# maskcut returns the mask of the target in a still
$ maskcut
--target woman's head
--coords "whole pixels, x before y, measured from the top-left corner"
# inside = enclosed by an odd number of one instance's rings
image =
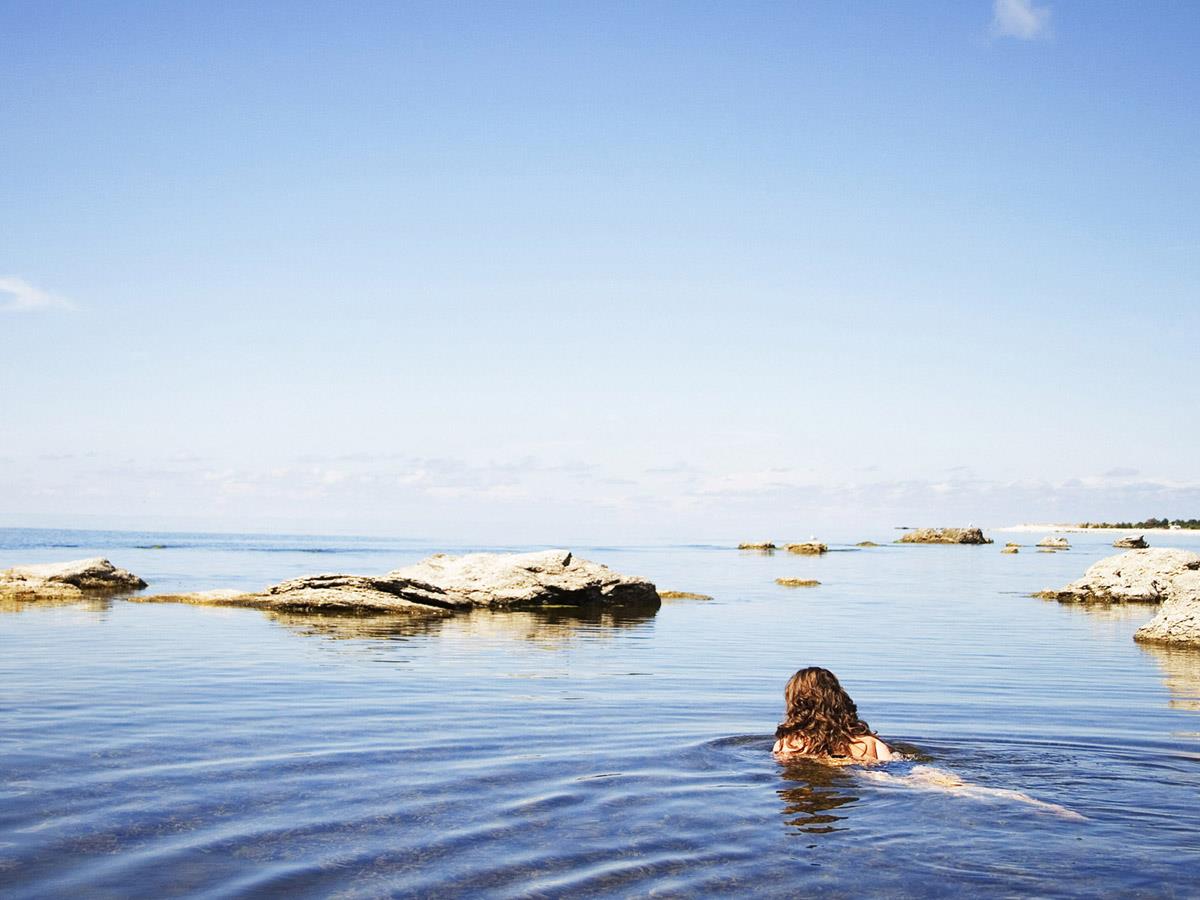
[[[854,738],[872,733],[867,723],[858,718],[856,705],[841,686],[836,676],[828,670],[820,667],[809,667],[797,671],[789,680],[785,688],[785,718],[776,731],[777,738],[793,735],[801,735],[809,753],[816,755],[843,755]]]

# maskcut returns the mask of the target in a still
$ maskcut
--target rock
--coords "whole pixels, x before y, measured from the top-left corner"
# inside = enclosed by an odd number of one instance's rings
[[[395,587],[385,579],[357,576],[329,574],[304,577],[290,580],[258,592],[243,592],[232,590],[216,590],[179,594],[155,595],[133,598],[140,602],[175,602],[199,605],[247,607],[273,611],[297,613],[388,613],[435,617],[451,615],[451,611],[442,607],[415,602],[395,592]]]
[[[1154,618],[1135,633],[1134,639],[1141,642],[1200,646],[1200,570],[1187,570],[1173,577],[1167,591],[1168,595]]]
[[[1018,547],[1018,549],[1021,545],[1019,543],[1015,542],[1007,542],[1004,547]]]
[[[868,540],[866,541],[859,542],[854,546],[861,547],[877,547],[880,545],[876,543]]]
[[[471,604],[450,598],[433,586],[390,576],[376,577],[332,574],[299,577],[267,588],[253,605],[265,608],[314,611],[359,609],[378,612],[425,613],[430,609],[447,611],[469,609]]]
[[[1047,536],[1037,543],[1038,548],[1045,548],[1055,550],[1066,550],[1070,548],[1069,541],[1063,537],[1053,537]]]
[[[1015,554],[1019,553],[1019,547],[1012,545],[1006,545],[1001,551],[1002,554]]]
[[[146,583],[139,577],[125,570],[117,568],[105,558],[92,558],[67,562],[20,566],[0,572],[0,594],[18,595],[32,599],[68,599],[87,595],[137,590],[146,587]]]
[[[813,587],[818,586],[821,584],[818,580],[795,578],[777,578],[776,583],[782,586],[789,587]]]
[[[989,544],[994,542],[990,539],[983,536],[981,529],[974,527],[966,528],[921,528],[910,531],[902,536],[896,543],[958,544]]]
[[[616,574],[603,565],[577,559],[566,550],[521,554],[481,553],[456,557],[438,554],[380,577],[333,574],[300,577],[254,593],[218,592],[144,597],[144,602],[179,602],[305,612],[383,612],[410,615],[445,615],[474,608],[523,609],[557,606],[596,608],[636,607],[646,610],[659,608],[660,598],[652,582]]]
[[[805,555],[820,555],[828,552],[828,545],[817,541],[806,542],[787,544],[785,548],[789,553]]]
[[[584,606],[659,605],[659,597],[654,584],[639,578],[618,575],[605,566],[576,558],[567,550],[554,550],[523,554],[479,553],[455,557],[438,553],[415,565],[389,572],[386,578],[407,583],[406,596],[411,594],[419,602],[428,602],[427,596],[438,605],[501,608],[530,608],[548,605]]]
[[[1113,547],[1123,549],[1144,549],[1149,546],[1145,540],[1143,535],[1133,535],[1120,538],[1113,542]]]
[[[769,542],[759,542],[757,543],[752,542],[748,543],[739,543],[738,550],[771,551],[776,549],[776,544]]]
[[[1049,554],[1053,555],[1057,553],[1058,551],[1054,549],[1045,548],[1041,548],[1037,550],[1038,553]]]
[[[1172,579],[1183,573],[1200,569],[1200,554],[1183,550],[1163,548],[1150,548],[1130,551],[1105,558],[1092,565],[1082,578],[1058,590],[1047,590],[1039,592],[1033,596],[1065,602],[1115,602],[1158,603],[1168,599]]]
[[[659,597],[663,600],[713,600],[712,596],[699,593],[676,591],[659,591]]]

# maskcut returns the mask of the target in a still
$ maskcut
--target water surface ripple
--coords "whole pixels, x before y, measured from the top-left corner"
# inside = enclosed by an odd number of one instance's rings
[[[0,890],[6,897],[321,896],[346,897],[465,895],[520,897],[732,894],[929,897],[983,894],[1194,896],[1200,852],[1200,653],[1139,647],[1130,638],[1151,610],[1066,607],[1029,598],[1029,591],[1066,582],[1110,550],[1108,535],[1082,535],[1069,553],[1001,556],[996,547],[881,547],[814,558],[751,554],[708,546],[574,549],[667,588],[712,594],[714,600],[667,602],[657,615],[634,617],[480,613],[418,626],[381,617],[319,619],[236,610],[105,601],[0,608]],[[314,570],[382,572],[446,547],[383,539],[0,531],[0,565],[102,554],[148,578],[154,591],[263,584]],[[781,766],[768,753],[785,678],[806,663],[838,671],[872,726],[914,754],[879,777],[809,764]],[[965,780],[973,792],[933,789],[918,777],[933,770]],[[819,578],[820,588],[793,591],[773,584],[782,575]],[[1173,537],[1161,542],[1196,548],[1200,538]]]

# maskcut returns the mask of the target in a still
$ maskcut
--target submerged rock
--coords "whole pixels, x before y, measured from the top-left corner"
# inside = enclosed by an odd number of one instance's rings
[[[818,580],[797,578],[777,578],[776,583],[782,586],[789,587],[815,587],[821,584]]]
[[[1200,569],[1190,569],[1176,575],[1172,578],[1167,590],[1168,595],[1154,618],[1135,633],[1134,640],[1150,643],[1173,644],[1200,646]]]
[[[679,591],[659,591],[659,597],[663,600],[700,600],[705,601],[714,599],[709,595],[699,593]]]
[[[785,548],[789,553],[805,555],[820,555],[828,552],[828,546],[822,542],[814,541],[795,543],[787,544]]]
[[[739,550],[769,551],[777,549],[775,544],[771,542],[750,542],[746,543],[741,543],[737,546]]]
[[[380,577],[330,574],[294,578],[260,592],[244,593],[222,591],[140,598],[147,602],[178,602],[297,611],[330,612],[362,611],[434,616],[475,608],[526,609],[553,606],[609,608],[627,606],[657,609],[661,601],[653,583],[617,574],[602,565],[575,558],[569,551],[557,550],[523,554],[482,553],[460,556],[434,555],[414,565],[398,569]]]
[[[854,546],[867,548],[870,547],[877,547],[881,545],[869,540],[859,542]]]
[[[1145,540],[1143,535],[1138,534],[1119,538],[1112,543],[1113,548],[1127,549],[1146,549],[1149,545]]]
[[[1019,554],[1019,547],[1014,545],[1006,545],[1001,551],[1002,554]]]
[[[19,566],[0,571],[0,594],[33,599],[69,599],[92,594],[115,593],[146,588],[146,582],[136,575],[116,567],[105,558],[91,558],[67,562]]]
[[[1058,590],[1047,590],[1036,593],[1036,597],[1064,602],[1095,602],[1158,603],[1168,599],[1173,578],[1183,573],[1200,569],[1200,554],[1183,550],[1163,548],[1150,548],[1130,551],[1103,559],[1089,567],[1082,578]]]
[[[899,538],[897,543],[965,544],[989,544],[994,542],[990,539],[985,537],[980,528],[973,527],[965,528],[920,528],[910,531]]]
[[[1071,548],[1068,539],[1063,537],[1055,537],[1047,536],[1037,543],[1037,547],[1055,550],[1065,550]]]

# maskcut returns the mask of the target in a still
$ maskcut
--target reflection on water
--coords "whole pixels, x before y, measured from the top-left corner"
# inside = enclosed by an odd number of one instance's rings
[[[582,630],[593,632],[641,626],[653,620],[657,610],[646,611],[552,608],[535,611],[502,611],[478,610],[446,618],[429,618],[418,616],[301,613],[269,610],[263,610],[271,620],[298,634],[323,637],[338,640],[401,639],[438,634],[475,640],[493,638],[551,644],[570,639]]]
[[[0,595],[0,613],[21,613],[32,610],[54,608],[68,608],[91,612],[104,612],[110,610],[114,602],[114,595],[97,594],[81,597],[31,600],[9,595],[9,596]]]
[[[1168,704],[1171,708],[1196,711],[1200,711],[1200,648],[1173,647],[1148,644],[1139,644],[1139,649],[1153,659],[1164,673],[1163,681],[1170,694]]]
[[[360,615],[345,613],[303,613],[263,609],[263,613],[272,621],[300,635],[321,637],[338,640],[383,639],[402,639],[435,634],[446,620],[440,618],[400,615]]]
[[[855,781],[849,769],[820,763],[805,759],[797,759],[784,762],[783,779],[793,785],[777,791],[784,802],[783,814],[787,825],[794,827],[799,833],[820,834],[843,830],[835,824],[847,817],[833,812],[860,800],[857,793],[851,793]]]
[[[1131,622],[1147,618],[1152,612],[1152,608],[1146,604],[1122,603],[1071,603],[1069,604],[1060,604],[1060,608],[1068,614],[1082,616],[1096,621],[1117,622]]]

